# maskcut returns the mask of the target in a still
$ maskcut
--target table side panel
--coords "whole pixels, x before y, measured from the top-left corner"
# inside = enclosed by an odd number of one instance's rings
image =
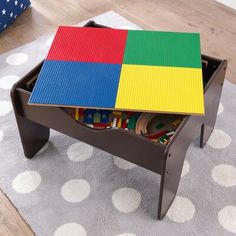
[[[162,166],[164,154],[166,146],[158,144],[155,144],[143,137],[133,134],[129,131],[115,129],[99,130],[95,130],[86,126],[79,124],[61,108],[55,107],[32,106],[27,104],[30,94],[30,92],[21,89],[17,89],[16,92],[19,100],[21,104],[22,114],[25,118],[31,120],[49,128],[53,129],[94,146],[136,164],[154,172],[160,174]]]
[[[168,147],[161,180],[161,184],[158,217],[159,219],[163,218],[165,214],[173,200],[177,191],[180,179],[184,161],[186,153],[188,148],[195,136],[197,131],[203,124],[207,124],[211,127],[211,131],[208,135],[208,138],[211,133],[214,127],[218,108],[222,90],[222,86],[224,81],[226,66],[227,63],[224,59],[216,70],[207,84],[204,91],[205,105],[205,116],[188,116],[178,129],[176,134]]]

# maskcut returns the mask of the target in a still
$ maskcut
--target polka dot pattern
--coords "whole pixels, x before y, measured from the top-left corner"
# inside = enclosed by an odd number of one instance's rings
[[[80,142],[76,143],[75,143],[70,146],[67,151],[68,158],[72,161],[77,162],[84,161],[91,157],[93,153],[93,147],[87,144]]]
[[[0,109],[1,107],[0,112],[0,117],[7,115],[8,113],[12,111],[12,104],[10,102],[6,101],[0,101]]]
[[[236,206],[227,206],[225,207],[219,211],[218,216],[218,220],[221,225],[222,226],[227,230],[232,233],[235,233],[236,235]]]
[[[121,212],[125,213],[129,213],[134,211],[139,207],[141,200],[141,194],[136,190],[131,188],[125,187],[126,188],[121,188],[115,191],[112,195],[112,202],[115,208]]]
[[[24,171],[16,176],[12,182],[12,186],[15,191],[22,194],[30,193],[33,191],[37,189],[41,182],[41,177],[39,173],[35,171]]]
[[[9,55],[6,60],[6,62],[10,65],[11,65],[15,66],[20,65],[26,62],[27,62],[28,58],[28,55],[24,53],[14,53],[10,55]]]
[[[87,233],[85,229],[81,224],[75,223],[68,223],[66,224],[65,224],[56,229],[55,234],[54,232],[54,236],[87,236]]]
[[[118,157],[114,157],[114,164],[119,168],[125,170],[127,170],[135,168],[137,165],[136,165],[132,163],[122,159]]]
[[[212,173],[212,177],[214,181],[220,185],[225,187],[229,187],[236,186],[236,168],[230,165],[225,164],[221,164],[213,168]]]
[[[195,209],[195,208],[192,202],[188,199],[184,197],[176,196],[172,204],[167,213],[168,218],[175,222],[179,223],[183,223],[192,219],[194,215]]]
[[[64,184],[63,185],[61,189],[61,194],[64,199],[65,200],[72,203],[80,202],[87,198],[89,196],[90,192],[90,187],[89,183],[85,180],[81,179],[73,179],[71,180],[70,180]]]
[[[221,149],[226,147],[230,144],[232,140],[230,136],[228,134],[223,131],[218,129],[214,129],[212,133],[207,142],[207,146],[208,145],[213,148],[217,149]]]
[[[11,88],[16,82],[20,80],[19,76],[15,75],[7,75],[9,76],[5,76],[1,78],[0,79],[0,88],[3,89],[11,89]]]

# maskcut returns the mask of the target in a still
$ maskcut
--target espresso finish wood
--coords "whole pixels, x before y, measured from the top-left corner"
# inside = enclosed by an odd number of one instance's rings
[[[227,61],[220,61],[216,59],[213,65],[208,65],[212,68],[208,70],[216,70],[214,71],[209,71],[207,75],[212,75],[209,80],[206,84],[204,89],[205,109],[206,113],[204,117],[194,116],[188,116],[185,120],[181,125],[179,133],[172,141],[168,146],[166,157],[161,179],[161,185],[159,202],[158,217],[159,219],[163,218],[171,203],[173,201],[176,194],[181,176],[184,161],[187,150],[189,146],[196,134],[196,132],[201,132],[200,139],[200,147],[203,148],[213,130],[215,123],[224,80],[227,65]],[[208,60],[211,63],[212,58],[209,57]]]

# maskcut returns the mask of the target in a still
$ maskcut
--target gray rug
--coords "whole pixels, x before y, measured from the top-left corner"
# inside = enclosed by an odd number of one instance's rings
[[[52,130],[50,140],[37,155],[34,159],[28,160],[24,157],[9,96],[10,86],[41,61],[45,56],[51,41],[50,37],[45,37],[0,56],[0,187],[9,198],[38,236],[116,236],[197,235],[231,235],[236,234],[236,161],[236,87],[226,80],[224,86],[215,129],[205,148],[201,150],[198,145],[199,137],[195,139],[188,150],[182,173],[182,177],[176,198],[165,218],[161,221],[156,221],[158,192],[160,177],[155,174],[90,146]],[[114,12],[109,12],[94,18],[97,22],[113,27],[120,27],[139,28]]]

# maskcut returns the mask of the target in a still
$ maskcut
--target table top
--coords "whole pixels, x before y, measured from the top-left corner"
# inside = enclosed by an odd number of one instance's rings
[[[38,105],[95,108],[104,109],[170,113],[187,114],[204,114],[204,102],[200,47],[200,35],[196,33],[186,33],[153,31],[105,29],[76,27],[65,27],[59,27],[51,47],[29,101],[30,104]]]

